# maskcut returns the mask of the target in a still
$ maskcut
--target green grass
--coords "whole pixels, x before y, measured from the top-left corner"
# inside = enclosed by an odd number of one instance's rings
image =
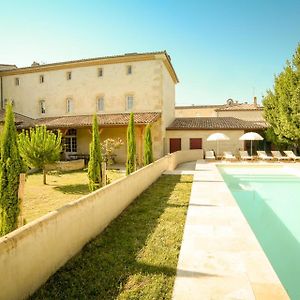
[[[40,173],[32,174],[27,177],[25,185],[24,198],[24,216],[27,222],[29,222],[49,212],[59,208],[69,202],[77,199],[89,193],[87,171],[83,170],[78,171],[66,172],[50,172],[47,176],[47,185],[43,185],[42,174]],[[108,170],[107,175],[111,182],[124,176],[126,174],[115,170]]]
[[[192,176],[186,175],[181,176],[169,175],[163,175],[149,188],[141,195],[99,236],[84,247],[82,251],[50,278],[45,285],[34,294],[31,299],[161,299],[170,299],[176,274],[176,269],[192,182]]]

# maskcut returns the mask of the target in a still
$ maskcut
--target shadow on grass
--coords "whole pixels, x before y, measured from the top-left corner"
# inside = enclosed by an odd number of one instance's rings
[[[170,298],[176,273],[176,269],[189,195],[191,185],[191,181],[186,180],[186,176],[163,175],[148,189],[143,193],[115,220],[99,236],[84,247],[82,251],[51,277],[46,284],[33,295],[31,299],[115,299],[125,289],[129,289],[129,293],[138,293],[130,295],[135,299],[141,299],[145,297],[151,297],[151,299],[162,299]],[[171,204],[182,204],[186,207],[167,207]],[[155,289],[154,297],[147,294]],[[169,212],[164,214],[165,210]],[[134,286],[129,288],[128,285]]]
[[[81,195],[85,195],[89,193],[89,189],[87,184],[69,184],[71,185],[66,185],[58,186],[54,187],[54,190],[56,190],[65,194],[72,194]]]

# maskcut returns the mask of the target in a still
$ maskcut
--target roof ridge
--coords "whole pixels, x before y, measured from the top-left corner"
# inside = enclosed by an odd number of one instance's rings
[[[166,50],[161,50],[163,51],[142,52],[138,53],[139,52],[135,52],[120,54],[113,55],[94,57],[88,58],[78,59],[63,61],[56,62],[43,64],[40,64],[32,66],[22,67],[16,69],[18,70],[29,69],[33,69],[35,68],[53,66],[63,64],[77,63],[89,61],[94,61],[102,59],[107,59],[118,58],[123,57],[134,56],[151,55],[164,54],[168,57],[169,56]]]

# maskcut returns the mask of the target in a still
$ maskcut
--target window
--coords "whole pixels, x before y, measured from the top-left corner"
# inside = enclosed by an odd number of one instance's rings
[[[104,111],[104,97],[99,97],[97,100],[97,111]]]
[[[98,77],[103,77],[103,68],[98,68]]]
[[[20,81],[19,78],[15,78],[15,85],[18,86],[20,85]]]
[[[129,65],[127,67],[127,75],[131,75],[132,73],[132,67],[133,66]]]
[[[69,98],[68,98],[66,102],[66,109],[67,113],[73,112],[73,100]]]
[[[5,109],[8,102],[8,99],[4,99],[3,106],[4,110]]]
[[[39,81],[41,84],[44,83],[44,75],[40,75],[39,80]]]
[[[65,148],[65,152],[72,153],[76,153],[77,151],[77,133],[76,129],[69,129],[66,134],[64,141]]]
[[[169,142],[170,152],[171,153],[178,151],[182,150],[181,149],[181,138],[170,138]]]
[[[132,110],[133,108],[133,100],[134,100],[132,95],[128,95],[126,98],[127,102],[126,105],[126,109],[128,110]]]
[[[190,138],[190,149],[202,149],[202,138]]]
[[[45,114],[46,112],[45,100],[40,100],[39,105],[40,103],[40,112],[41,114]]]
[[[72,78],[72,72],[67,72],[67,80],[71,80]]]

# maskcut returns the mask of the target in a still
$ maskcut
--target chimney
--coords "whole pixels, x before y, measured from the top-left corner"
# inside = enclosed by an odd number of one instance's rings
[[[257,98],[258,97],[254,96],[253,102],[256,107],[257,105]]]

